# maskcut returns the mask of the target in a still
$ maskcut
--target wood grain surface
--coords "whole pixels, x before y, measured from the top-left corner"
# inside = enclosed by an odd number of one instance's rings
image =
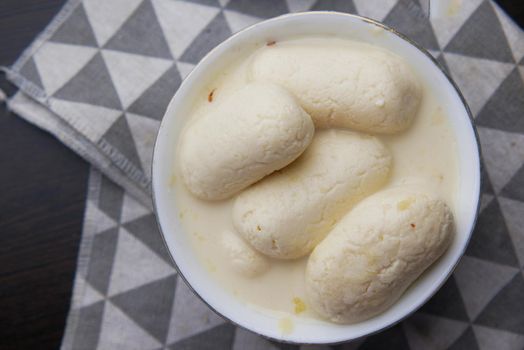
[[[81,231],[87,182],[88,164],[50,135],[31,125],[11,113],[2,105],[0,109],[0,349],[57,349],[60,345],[71,296],[72,286]],[[46,25],[63,4],[64,0],[0,0],[0,65],[9,65]],[[6,82],[3,74],[0,78],[0,85],[3,90],[14,91]]]

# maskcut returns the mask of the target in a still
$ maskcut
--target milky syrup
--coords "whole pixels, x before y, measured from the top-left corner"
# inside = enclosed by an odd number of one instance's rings
[[[242,276],[231,267],[225,250],[221,245],[221,235],[224,230],[234,230],[231,215],[234,197],[226,201],[211,202],[198,199],[190,194],[181,180],[178,164],[176,161],[170,184],[170,191],[179,210],[177,214],[191,240],[198,262],[206,266],[210,276],[241,300],[256,307],[307,317],[317,318],[307,304],[305,293],[305,268],[307,257],[290,261],[270,259],[270,269],[263,275],[252,278]],[[402,184],[416,184],[439,196],[455,211],[458,179],[458,158],[455,137],[448,120],[449,116],[445,115],[433,96],[430,82],[419,76],[423,89],[423,99],[414,122],[407,131],[393,135],[376,135],[387,146],[393,157],[393,166],[390,178],[384,189]],[[206,84],[191,113],[187,117],[186,126],[200,116],[215,108],[220,101],[250,81],[248,70],[250,59],[259,50],[270,50],[272,45],[261,45],[231,64],[217,76]],[[309,45],[315,50],[322,50],[326,45],[353,46],[362,44],[344,39],[310,37],[279,42],[275,45]]]

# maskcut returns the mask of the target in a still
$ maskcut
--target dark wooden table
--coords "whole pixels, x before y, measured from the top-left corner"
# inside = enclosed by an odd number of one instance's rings
[[[0,349],[54,349],[59,348],[69,306],[83,219],[88,171],[88,164],[50,135],[27,123],[11,113],[2,105],[0,109]],[[46,25],[66,0],[0,0],[0,65],[11,65],[21,52]],[[498,2],[524,27],[524,0],[506,0]],[[1,75],[0,88],[12,94],[15,90]]]
[[[55,349],[59,347],[69,305],[83,218],[88,170],[88,164],[50,135],[24,121],[6,110],[4,104],[0,109],[0,349]],[[46,25],[63,4],[65,0],[0,0],[0,65],[10,65]],[[0,81],[0,88],[13,92],[2,74]]]

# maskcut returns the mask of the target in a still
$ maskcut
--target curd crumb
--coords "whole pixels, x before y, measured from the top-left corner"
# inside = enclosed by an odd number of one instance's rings
[[[414,199],[413,197],[409,197],[397,203],[397,208],[399,211],[403,211],[409,208],[414,201]]]
[[[305,311],[307,307],[306,306],[305,302],[300,298],[299,297],[295,297],[294,299],[293,297],[294,308],[294,312],[295,314],[299,314]]]
[[[214,93],[216,89],[213,89],[208,95],[208,102],[211,102],[209,103],[213,102]]]

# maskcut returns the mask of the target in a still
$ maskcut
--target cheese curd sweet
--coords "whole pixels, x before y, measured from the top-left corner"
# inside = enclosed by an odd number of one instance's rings
[[[188,126],[179,145],[179,156],[182,177],[189,190],[198,197],[209,200],[218,200],[227,198],[273,172],[289,164],[300,155],[311,142],[314,132],[314,126],[310,117],[298,104],[293,96],[280,86],[268,83],[252,83],[241,88],[220,104],[217,108],[202,116]]]
[[[450,209],[443,201],[425,193],[405,188],[395,188],[380,192],[365,199],[340,221],[334,229],[314,250],[310,256],[306,271],[306,289],[309,303],[318,313],[330,321],[338,323],[352,323],[362,321],[382,312],[394,303],[413,281],[445,251],[451,242],[453,235],[453,217]]]
[[[355,202],[376,190],[386,182],[391,166],[391,157],[388,151],[377,138],[370,136],[342,130],[325,130],[317,133],[312,143],[300,158],[287,167],[275,173],[240,193],[235,202],[233,209],[233,223],[238,232],[257,250],[273,258],[292,259],[307,255],[322,240],[334,224]]]

